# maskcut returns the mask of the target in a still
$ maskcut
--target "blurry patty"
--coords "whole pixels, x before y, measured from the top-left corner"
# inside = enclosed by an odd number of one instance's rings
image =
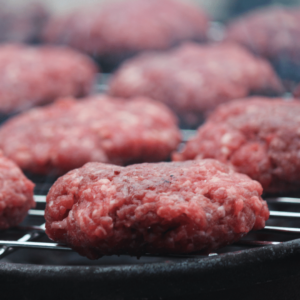
[[[199,125],[205,116],[219,104],[247,96],[252,93],[268,93],[277,94],[282,92],[281,83],[268,62],[262,59],[255,57],[238,45],[228,44],[220,44],[204,46],[190,43],[168,52],[162,53],[151,53],[143,54],[124,63],[121,67],[112,77],[109,92],[112,95],[126,98],[143,95],[165,103],[181,118],[182,124],[193,127]]]
[[[13,160],[24,170],[40,174],[61,174],[81,166],[90,161],[96,161],[123,165],[136,162],[151,162],[160,161],[168,158],[171,152],[175,150],[180,140],[180,133],[177,127],[176,117],[164,105],[145,98],[138,98],[127,101],[106,96],[97,95],[79,102],[72,99],[65,99],[43,108],[36,108],[12,118],[0,128],[0,147],[8,158]]]
[[[188,142],[182,152],[173,154],[174,161],[180,161],[193,159],[214,158],[230,165],[238,172],[246,174],[261,183],[265,191],[270,192],[283,192],[300,189],[300,102],[296,101],[285,102],[281,99],[270,99],[259,97],[255,97],[241,101],[237,101],[222,105],[214,112],[203,126],[199,128],[197,135]]]
[[[205,14],[194,5],[175,0],[129,0],[121,2],[113,1],[108,1],[101,7],[92,7],[75,11],[67,15],[52,19],[49,23],[45,31],[45,41],[52,43],[65,44],[81,50],[90,54],[98,56],[113,55],[115,56],[134,53],[138,51],[150,49],[166,49],[179,43],[186,40],[202,40],[206,39],[206,32],[208,28],[208,20]]]
[[[35,206],[33,195],[34,184],[25,177],[20,169],[10,160],[6,158],[0,152],[0,230],[6,229],[17,225],[22,222],[26,215],[29,209]]]
[[[97,69],[96,65],[86,56],[74,50],[60,47],[45,46],[39,47],[35,47],[12,44],[3,44],[0,48],[0,113],[7,114],[24,110],[36,105],[54,101],[57,97],[68,96],[72,96],[79,97],[88,94],[94,82],[94,77],[96,73]]]

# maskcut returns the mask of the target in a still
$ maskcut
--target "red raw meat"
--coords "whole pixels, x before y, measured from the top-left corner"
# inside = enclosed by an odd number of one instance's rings
[[[153,162],[167,159],[172,151],[176,150],[177,146],[181,139],[176,118],[167,107],[160,103],[144,98],[138,98],[128,101],[103,95],[99,95],[80,101],[73,99],[65,99],[46,107],[32,109],[12,118],[0,128],[0,147],[8,158],[13,160],[24,170],[40,174],[62,174],[68,171],[81,166],[90,161],[97,161],[122,165],[137,162]]]
[[[51,20],[45,30],[45,41],[53,43],[65,44],[81,50],[90,54],[99,56],[112,55],[117,56],[148,49],[166,49],[179,43],[188,40],[202,40],[206,39],[206,34],[209,25],[207,16],[198,8],[194,5],[174,0],[128,0],[123,2],[109,1],[102,6],[97,6],[86,9],[81,9],[68,15],[58,17]]]
[[[111,79],[109,93],[112,95],[126,98],[141,95],[150,97],[166,104],[180,117],[184,124],[195,127],[200,124],[204,117],[219,104],[244,97],[252,93],[268,93],[277,94],[283,91],[282,84],[268,62],[254,56],[238,45],[230,44],[222,44],[202,46],[190,43],[165,53],[151,53],[143,54],[124,63]]]
[[[293,101],[283,101],[283,99],[271,99],[260,97],[255,97],[222,105],[211,115],[206,124],[199,128],[197,135],[188,142],[182,152],[173,155],[173,160],[180,161],[194,159],[213,158],[232,165],[237,172],[244,173],[261,183],[265,191],[270,192],[283,192],[300,189],[300,117],[300,102],[295,100]]]
[[[133,165],[126,167],[122,167],[98,163],[90,163],[79,169],[74,170],[58,179],[48,194],[45,214],[46,224],[46,232],[51,239],[61,243],[65,243],[83,255],[93,259],[106,255],[120,254],[141,255],[147,253],[157,254],[174,253],[189,253],[202,250],[212,250],[236,241],[253,229],[257,230],[263,228],[269,216],[268,208],[266,202],[261,199],[262,187],[258,182],[252,180],[246,175],[236,173],[225,165],[215,160],[202,160],[196,161]]]
[[[279,58],[288,59],[294,59],[298,61],[300,57],[300,8],[275,7],[268,7],[261,9],[257,9],[239,17],[229,23],[227,30],[227,36],[226,40],[235,41],[245,46],[250,50],[269,59],[275,59]]]
[[[10,160],[6,158],[0,152],[0,230],[6,229],[17,225],[23,221],[26,216],[29,209],[35,207],[35,202],[33,198],[33,194],[34,184],[24,176],[20,169]]]
[[[49,46],[35,47],[13,44],[4,44],[0,46],[0,113],[7,114],[24,110],[36,105],[54,101],[57,97],[70,96],[80,97],[88,94],[93,84],[97,68],[90,58],[74,50],[66,48]]]

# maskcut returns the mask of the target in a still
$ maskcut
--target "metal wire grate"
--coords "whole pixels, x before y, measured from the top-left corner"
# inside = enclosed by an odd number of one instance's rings
[[[273,198],[271,199],[267,199],[269,207],[277,210],[270,210],[270,218],[267,222],[267,226],[262,230],[250,233],[250,234],[232,246],[238,246],[243,248],[238,250],[246,249],[250,247],[259,247],[271,245],[277,245],[296,238],[300,233],[300,227],[298,224],[300,221],[300,199],[296,198]],[[45,203],[46,203],[46,196],[35,196],[35,200],[37,203],[37,209],[30,210],[26,222],[17,227],[9,230],[12,233],[23,235],[17,239],[1,239],[1,233],[0,236],[0,260],[21,248],[44,250],[55,250],[73,252],[73,250],[68,247],[50,241],[37,241],[45,236],[45,223],[39,224],[43,219]],[[220,252],[210,253],[209,256],[218,255],[223,253],[227,253],[233,250],[229,247],[225,248],[225,250],[220,249]],[[290,211],[285,211],[287,207]],[[26,225],[30,223],[33,225]],[[3,230],[2,234],[6,232]],[[182,255],[182,257],[188,257],[183,255]]]

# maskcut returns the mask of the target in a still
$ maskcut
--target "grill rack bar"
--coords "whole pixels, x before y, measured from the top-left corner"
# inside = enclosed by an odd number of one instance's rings
[[[290,212],[272,211],[270,211],[270,217],[276,217],[293,218],[300,218],[300,213]],[[39,210],[31,209],[33,210],[29,210],[29,215],[32,216],[44,216],[44,210]]]
[[[4,241],[0,240],[0,245],[3,246],[9,247],[24,248],[42,249],[55,250],[63,250],[72,251],[72,249],[68,247],[55,243],[36,242],[26,241],[19,241],[21,240],[15,241]]]
[[[32,231],[26,234],[22,237],[16,242],[15,243],[23,244],[28,242],[29,241],[34,240],[38,238],[43,234],[45,233],[45,224],[40,225],[42,226],[36,226],[33,228],[35,229],[31,228]],[[13,248],[10,244],[0,240],[0,245],[2,245],[5,247],[0,248],[0,259],[4,258],[6,256],[16,251],[15,247]]]
[[[25,235],[16,241],[4,240],[0,240],[0,259],[1,259],[17,250],[26,248],[29,249],[50,250],[69,251],[73,251],[72,249],[64,245],[56,243],[41,242],[33,241],[45,235],[45,224],[38,226],[18,226],[11,230],[23,231],[27,232]],[[266,226],[261,232],[274,233],[287,233],[300,234],[300,228],[273,226]],[[241,240],[233,244],[235,245],[252,246],[257,247],[281,244],[283,242],[274,241],[246,240]],[[275,218],[297,219],[300,218],[300,213],[294,212],[274,211],[270,211],[270,217]],[[268,199],[267,202],[271,204],[300,204],[300,199],[283,197],[284,198],[278,198]],[[40,209],[31,209],[29,212],[29,216],[36,217],[44,217],[44,210]],[[36,202],[42,204],[46,204],[46,196],[35,195],[34,197]],[[218,255],[217,253],[210,253],[209,256]]]
[[[278,203],[295,204],[300,204],[300,198],[283,197],[280,197],[276,198],[269,198],[265,200],[269,203]],[[42,195],[34,195],[34,198],[35,202],[40,203],[46,203],[46,196]],[[184,131],[188,131],[190,130],[186,130]]]

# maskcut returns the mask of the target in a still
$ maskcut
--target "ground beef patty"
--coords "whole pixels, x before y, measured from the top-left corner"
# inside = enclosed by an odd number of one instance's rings
[[[256,10],[241,16],[229,23],[227,33],[227,40],[235,41],[245,46],[252,51],[271,60],[275,63],[278,70],[282,76],[286,77],[288,70],[284,70],[288,67],[287,61],[299,62],[300,58],[300,8],[288,8],[278,7],[274,6]],[[277,62],[281,60],[281,64]]]
[[[7,114],[24,110],[35,105],[52,101],[56,98],[62,96],[73,96],[77,97],[85,95],[89,92],[94,82],[94,77],[96,73],[97,69],[94,63],[86,56],[70,49],[59,47],[34,47],[11,44],[5,44],[0,47],[0,113]]]
[[[260,97],[256,97],[245,101],[237,101],[220,106],[210,117],[205,125],[199,128],[197,135],[189,141],[181,153],[177,153],[172,156],[175,161],[180,161],[200,158],[214,158],[232,165],[236,171],[243,173],[260,182],[266,192],[284,192],[297,189],[300,189],[300,159],[299,155],[300,149],[300,102],[296,101],[286,102],[280,99],[272,100]]]
[[[29,209],[35,206],[33,195],[34,184],[26,178],[18,167],[10,160],[6,158],[0,152],[0,230],[6,229],[17,225],[22,222],[26,215]]]
[[[178,163],[143,164],[121,167],[99,163],[90,163],[79,169],[74,170],[57,180],[47,196],[47,204],[45,213],[46,225],[46,232],[51,239],[69,245],[82,255],[95,259],[103,255],[121,254],[140,255],[147,253],[159,254],[170,253],[188,253],[203,250],[212,250],[233,242],[237,240],[253,229],[257,230],[264,227],[269,214],[266,202],[261,199],[262,188],[258,182],[252,180],[246,175],[236,173],[230,168],[215,160],[203,160]]]
[[[114,56],[114,58],[139,51],[149,49],[166,49],[185,40],[202,40],[206,38],[206,34],[208,27],[208,21],[206,15],[198,8],[193,5],[174,0],[128,0],[121,2],[111,2],[107,1],[102,7],[91,7],[87,9],[81,9],[68,15],[55,18],[49,23],[45,31],[45,41],[55,43],[66,44],[93,55],[102,56]]]
[[[163,104],[144,98],[138,98],[130,101],[99,95],[78,102],[73,99],[65,99],[43,108],[35,108],[11,119],[0,128],[0,147],[7,157],[11,158],[24,170],[40,174],[56,173],[61,174],[81,166],[90,161],[96,161],[121,165],[136,162],[151,162],[160,161],[168,158],[171,152],[175,150],[180,140],[180,132],[176,125],[177,121],[174,115]]]
[[[126,98],[138,95],[148,96],[165,103],[181,118],[183,126],[195,127],[203,120],[203,116],[221,103],[249,95],[251,93],[280,93],[282,89],[281,83],[268,62],[255,57],[238,45],[227,44],[203,46],[189,43],[169,52],[163,53],[153,53],[143,54],[126,62],[113,76],[111,80],[109,94]]]

